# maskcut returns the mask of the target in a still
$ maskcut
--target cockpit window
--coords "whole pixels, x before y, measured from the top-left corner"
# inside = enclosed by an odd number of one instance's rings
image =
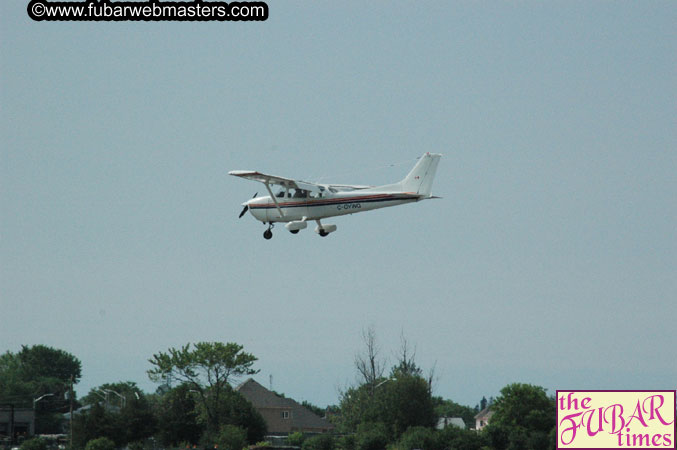
[[[308,191],[301,189],[296,189],[293,196],[295,198],[306,198],[308,193]]]

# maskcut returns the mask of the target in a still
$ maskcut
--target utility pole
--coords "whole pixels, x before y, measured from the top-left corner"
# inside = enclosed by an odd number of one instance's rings
[[[73,406],[74,402],[73,397],[74,397],[73,390],[73,383],[74,379],[73,375],[71,375],[70,380],[70,391],[69,395],[70,411],[70,443],[69,450],[73,450]]]
[[[10,404],[10,415],[9,428],[10,440],[11,444],[15,444],[14,421],[15,415],[14,416],[15,410],[14,404]]]

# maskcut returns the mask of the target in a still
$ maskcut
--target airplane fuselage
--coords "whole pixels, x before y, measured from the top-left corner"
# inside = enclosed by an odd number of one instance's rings
[[[263,222],[286,222],[302,220],[315,220],[330,217],[345,215],[368,211],[380,208],[394,206],[418,201],[421,197],[414,193],[406,193],[368,192],[353,191],[349,192],[340,192],[322,197],[295,198],[291,197],[276,197],[277,205],[270,196],[253,199],[248,202],[249,210],[256,219]]]

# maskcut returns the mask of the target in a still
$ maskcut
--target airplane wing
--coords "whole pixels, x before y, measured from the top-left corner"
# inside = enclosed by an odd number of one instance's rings
[[[264,174],[257,171],[234,170],[229,172],[230,175],[236,176],[247,179],[261,182],[268,185],[279,185],[287,188],[300,189],[311,191],[323,191],[324,187],[316,184],[273,175]]]

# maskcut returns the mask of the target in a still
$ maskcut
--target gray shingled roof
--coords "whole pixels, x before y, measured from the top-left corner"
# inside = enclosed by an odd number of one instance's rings
[[[235,388],[242,395],[256,408],[288,408],[293,410],[293,418],[294,426],[300,428],[333,428],[333,425],[325,419],[318,416],[292,399],[280,397],[273,392],[265,388],[254,380],[250,378]]]

